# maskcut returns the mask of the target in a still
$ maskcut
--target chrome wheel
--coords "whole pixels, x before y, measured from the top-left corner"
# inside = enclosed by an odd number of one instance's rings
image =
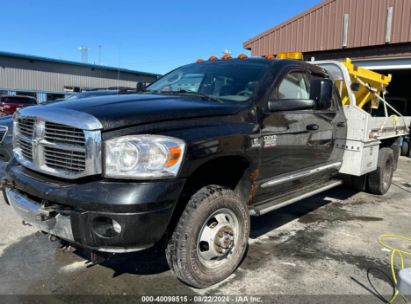
[[[239,222],[235,214],[230,209],[219,209],[208,217],[200,231],[197,246],[197,251],[200,261],[204,266],[213,268],[218,267],[223,263],[227,262],[234,251],[235,251],[239,236]]]
[[[166,258],[171,268],[181,281],[198,288],[204,288],[220,282],[230,276],[240,264],[246,252],[250,228],[250,216],[247,206],[234,191],[225,187],[216,185],[208,185],[200,189],[192,195],[169,241],[166,251]]]

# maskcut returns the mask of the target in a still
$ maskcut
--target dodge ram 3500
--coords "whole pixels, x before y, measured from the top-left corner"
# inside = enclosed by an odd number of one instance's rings
[[[342,184],[342,177],[352,176],[355,186],[382,195],[389,189],[399,153],[398,137],[408,133],[409,119],[401,127],[399,119],[394,128],[390,118],[377,127],[361,118],[370,116],[353,102],[343,105],[336,82],[346,80],[345,94],[354,99],[345,69],[334,61],[314,64],[293,60],[275,60],[242,57],[234,59],[197,62],[176,69],[161,78],[139,94],[89,98],[21,109],[14,116],[14,158],[9,164],[2,184],[6,202],[28,223],[42,231],[77,246],[89,249],[93,252],[120,253],[142,250],[162,241],[166,244],[165,252],[170,267],[181,281],[196,287],[206,287],[225,279],[237,268],[246,251],[250,228],[250,215],[259,215]]]

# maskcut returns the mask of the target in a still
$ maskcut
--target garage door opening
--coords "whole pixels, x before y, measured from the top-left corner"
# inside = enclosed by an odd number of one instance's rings
[[[392,81],[387,88],[388,94],[386,95],[386,99],[389,103],[392,106],[404,116],[411,116],[411,88],[410,90],[411,82],[411,70],[378,70],[377,72],[385,75],[392,74]],[[384,107],[380,106],[378,110],[373,111],[373,115],[380,116],[384,116]],[[395,114],[393,111],[389,110],[389,115]]]

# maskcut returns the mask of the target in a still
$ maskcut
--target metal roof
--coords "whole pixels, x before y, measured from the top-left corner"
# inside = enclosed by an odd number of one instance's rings
[[[252,50],[252,55],[261,55],[273,53],[292,51],[311,52],[355,48],[383,45],[391,45],[411,42],[411,0],[326,0],[294,17],[250,39],[244,43],[244,48]]]
[[[152,76],[154,77],[161,76],[160,74],[144,72],[122,68],[93,64],[72,61],[57,59],[30,55],[13,53],[0,51],[0,57],[6,57],[19,59],[23,59],[31,61],[39,61],[59,64],[75,66],[103,70],[114,71],[123,73],[127,73],[145,76]]]

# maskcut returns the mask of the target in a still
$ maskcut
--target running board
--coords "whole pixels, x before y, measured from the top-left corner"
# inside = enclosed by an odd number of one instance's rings
[[[343,184],[343,180],[332,180],[320,187],[292,198],[286,200],[281,202],[282,203],[276,203],[276,199],[267,204],[265,204],[262,206],[256,206],[255,208],[250,210],[250,214],[260,216],[258,215],[263,215],[274,210],[278,209],[291,204],[298,201],[312,196]],[[280,198],[277,200],[279,201],[282,199]],[[263,206],[265,205],[268,207]]]

